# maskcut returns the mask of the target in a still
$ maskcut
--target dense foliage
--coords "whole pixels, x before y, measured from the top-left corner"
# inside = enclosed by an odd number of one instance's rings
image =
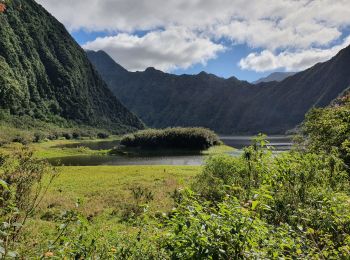
[[[126,129],[132,130],[142,128],[143,124],[116,99],[88,60],[83,50],[73,39],[60,23],[33,0],[12,0],[6,2],[6,9],[0,15],[0,108],[9,110],[12,115],[28,115],[39,120],[53,123],[64,120],[73,121],[77,123],[113,129]]]
[[[235,259],[239,258],[278,259],[292,258],[297,259],[333,259],[346,258],[350,256],[350,225],[349,176],[342,161],[332,156],[292,152],[274,158],[268,152],[250,147],[240,158],[222,157],[215,157],[209,160],[202,174],[198,176],[198,180],[194,185],[195,192],[187,192],[179,205],[168,222],[171,228],[166,245],[172,258],[179,259]]]
[[[27,115],[20,116],[12,115],[7,111],[0,109],[0,147],[11,142],[16,142],[26,144],[48,140],[56,140],[61,138],[70,139],[96,138],[103,139],[107,138],[111,134],[117,134],[129,132],[130,128],[120,128],[115,131],[111,130],[101,129],[89,126],[78,124],[73,122],[69,122],[63,119],[57,119],[56,123],[45,122],[31,117]]]
[[[164,129],[152,129],[144,130],[131,134],[124,136],[121,141],[121,145],[128,147],[153,148],[188,149],[195,150],[204,150],[221,143],[219,138],[213,131],[203,128],[168,128]]]
[[[323,109],[320,108],[311,110],[306,116],[306,120],[302,126],[302,134],[306,136],[305,141],[302,145],[306,146],[308,149],[317,153],[322,152],[331,153],[329,152],[335,151],[340,154],[341,157],[350,168],[350,92],[346,92],[341,97],[334,101],[332,105]]]
[[[345,89],[350,86],[350,74],[348,68],[350,60],[350,46],[342,51],[331,60],[294,75],[281,82],[272,82],[255,85],[232,77],[228,79],[221,78],[214,75],[203,72],[197,75],[175,75],[163,72],[150,68],[143,72],[129,72],[117,64],[103,51],[86,53],[114,93],[130,110],[135,112],[148,126],[156,128],[163,128],[171,126],[200,126],[209,128],[220,134],[256,134],[261,132],[269,134],[283,133],[295,127],[303,121],[306,113],[313,107],[325,107]]]

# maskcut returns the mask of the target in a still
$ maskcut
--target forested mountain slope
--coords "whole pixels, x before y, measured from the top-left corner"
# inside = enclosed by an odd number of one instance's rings
[[[63,120],[72,121],[82,124],[105,128],[122,129],[137,129],[143,127],[143,123],[117,100],[89,61],[83,49],[77,44],[66,30],[64,26],[33,0],[10,0],[5,2],[6,10],[0,13],[0,109],[7,109],[14,115],[29,115],[37,119],[52,122]]]

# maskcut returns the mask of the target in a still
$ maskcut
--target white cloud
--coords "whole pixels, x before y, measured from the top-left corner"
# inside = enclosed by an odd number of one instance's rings
[[[316,60],[323,60],[323,54],[312,55],[308,53],[327,53],[321,49],[331,50],[332,46],[343,37],[344,28],[350,26],[350,0],[220,0],[94,0],[36,0],[56,16],[70,31],[81,29],[89,31],[109,31],[121,35],[113,37],[115,48],[119,50],[113,52],[116,58],[122,56],[125,61],[134,57],[121,54],[120,42],[128,36],[135,45],[132,49],[129,53],[134,54],[137,48],[135,46],[148,46],[144,51],[138,50],[138,52],[145,54],[155,67],[162,68],[170,68],[174,66],[188,66],[186,62],[180,61],[171,56],[175,53],[169,52],[168,58],[165,51],[153,49],[145,42],[151,42],[150,35],[143,37],[134,36],[136,31],[152,31],[162,39],[162,47],[172,44],[173,37],[167,37],[159,33],[159,29],[170,31],[174,27],[179,28],[191,35],[191,43],[206,42],[208,50],[215,40],[228,40],[232,46],[238,43],[246,44],[250,47],[264,49],[264,61],[267,67],[274,67],[269,61],[273,60],[270,56],[280,55],[282,57],[299,57],[300,69]],[[129,60],[130,67],[138,68],[145,67],[136,60],[133,65]],[[151,59],[146,53],[164,57],[161,59]],[[183,35],[176,37],[177,41],[188,43],[188,40],[180,39]],[[163,61],[165,56],[167,61],[157,65],[156,61]],[[208,57],[214,57],[209,50]],[[251,59],[258,55],[253,53]],[[286,68],[295,67],[297,63]],[[112,41],[107,37],[104,41]],[[138,39],[139,43],[135,44],[135,39]],[[314,59],[309,57],[321,56]]]
[[[132,71],[143,70],[148,67],[152,66],[165,71],[169,71],[178,68],[187,68],[194,64],[199,63],[205,64],[210,59],[215,58],[217,53],[224,50],[224,46],[217,44],[206,38],[201,38],[189,31],[178,27],[174,27],[164,31],[155,31],[148,33],[143,37],[122,33],[115,36],[99,38],[91,42],[86,43],[83,48],[93,50],[104,50],[116,61],[126,68]]]
[[[350,37],[347,37],[342,44],[336,45],[329,49],[323,49],[313,48],[306,50],[295,52],[284,51],[278,54],[275,54],[268,50],[265,50],[259,53],[253,53],[249,54],[246,58],[240,60],[239,65],[242,69],[247,69],[256,71],[261,72],[279,69],[284,69],[287,71],[299,71],[310,67],[319,62],[327,61],[338,53],[342,49],[346,47],[350,44]]]
[[[327,45],[340,36],[340,28],[350,24],[350,0],[319,0],[315,1],[305,0],[296,1],[292,0],[169,0],[149,0],[145,1],[135,0],[36,0],[50,11],[71,30],[82,29],[95,31],[106,30],[121,32],[133,32],[137,30],[150,30],[178,26],[194,31],[213,34],[219,37],[226,37],[235,41],[247,43],[255,47],[269,48],[292,47],[308,47],[312,45]]]

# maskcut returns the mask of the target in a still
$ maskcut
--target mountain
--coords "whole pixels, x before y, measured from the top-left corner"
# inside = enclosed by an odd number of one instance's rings
[[[266,77],[265,77],[253,82],[253,84],[258,84],[264,82],[270,82],[275,81],[280,82],[289,77],[296,74],[296,72],[276,72],[272,73]]]
[[[6,8],[0,15],[0,108],[8,110],[14,115],[29,115],[39,120],[54,122],[62,119],[80,124],[112,129],[116,131],[138,129],[143,127],[143,123],[117,100],[101,77],[87,58],[85,51],[77,44],[66,30],[64,26],[60,23],[43,8],[33,0],[7,1]]]
[[[350,57],[350,46],[329,61],[317,64],[311,68],[289,77],[281,82],[260,83],[256,85],[233,78],[225,79],[203,72],[197,75],[173,75],[149,68],[142,72],[127,72],[118,65],[105,53],[101,51],[95,53],[90,51],[87,53],[90,60],[96,67],[111,89],[129,109],[135,113],[148,125],[154,127],[181,126],[202,126],[210,128],[222,134],[255,134],[261,132],[269,134],[278,134],[283,133],[293,128],[302,122],[307,111],[314,106],[319,107],[326,106],[345,89],[350,86],[350,73],[349,69]],[[113,72],[113,67],[118,69]]]

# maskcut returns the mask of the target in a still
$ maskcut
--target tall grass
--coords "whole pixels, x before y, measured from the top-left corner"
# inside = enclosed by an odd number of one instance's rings
[[[194,150],[204,150],[221,143],[219,137],[212,131],[208,129],[202,128],[182,128],[179,127],[175,128],[168,128],[159,130],[153,129],[144,130],[131,134],[124,136],[121,141],[121,145],[128,147],[135,147],[151,149],[154,148],[189,149]]]

